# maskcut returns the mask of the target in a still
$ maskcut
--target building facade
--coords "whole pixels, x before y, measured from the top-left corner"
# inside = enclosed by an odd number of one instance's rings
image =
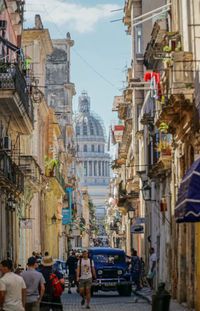
[[[110,174],[110,159],[109,155],[105,150],[105,134],[102,122],[99,118],[91,112],[90,107],[90,99],[84,90],[79,98],[79,111],[74,121],[75,135],[76,144],[77,148],[77,153],[82,169],[82,177],[80,183],[83,188],[86,187],[91,198],[96,208],[96,217],[100,224],[104,218],[105,214],[105,199],[107,192],[107,188],[109,184]]]

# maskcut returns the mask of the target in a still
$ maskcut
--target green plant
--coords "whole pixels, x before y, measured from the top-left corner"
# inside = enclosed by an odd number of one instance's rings
[[[59,161],[54,159],[52,159],[45,155],[45,168],[50,169],[48,170],[53,171],[55,167],[58,167],[59,165]]]
[[[163,151],[164,150],[169,150],[170,149],[171,151],[171,146],[168,142],[164,141],[159,142],[157,145],[156,143],[156,147],[155,150],[159,152]]]
[[[121,168],[121,164],[119,160],[113,160],[112,163],[111,169],[112,167],[112,169],[116,169]]]
[[[160,129],[158,130],[166,134],[168,132],[169,126],[164,122],[162,122],[159,127],[158,129]]]
[[[181,51],[182,46],[180,41],[179,41],[176,48],[175,49],[176,52]]]
[[[171,47],[170,47],[166,45],[166,46],[163,47],[163,51],[166,52],[171,52]]]

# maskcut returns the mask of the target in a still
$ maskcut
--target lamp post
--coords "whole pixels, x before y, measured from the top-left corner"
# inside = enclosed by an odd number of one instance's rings
[[[132,220],[135,216],[135,207],[134,209],[131,205],[128,209],[128,216],[130,220],[130,229],[131,229],[132,221]],[[132,249],[132,245],[133,243],[131,230],[130,231],[130,245],[131,247],[130,248]]]
[[[143,197],[144,201],[151,201],[151,188],[147,182],[147,181],[143,183],[143,186],[141,190],[142,190]]]

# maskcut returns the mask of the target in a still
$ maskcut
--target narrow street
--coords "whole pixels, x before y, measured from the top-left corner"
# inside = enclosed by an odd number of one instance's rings
[[[121,297],[115,292],[98,292],[92,297],[91,302],[91,310],[96,311],[151,311],[151,307],[144,299],[137,297],[133,293],[131,297]],[[63,306],[64,306],[63,310],[66,311],[74,311],[83,310],[86,308],[81,306],[81,300],[80,296],[75,292],[77,291],[73,289],[72,294],[68,294],[66,289],[62,296]]]

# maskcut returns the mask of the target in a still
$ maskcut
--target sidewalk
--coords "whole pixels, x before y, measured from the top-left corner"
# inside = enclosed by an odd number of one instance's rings
[[[155,292],[150,290],[150,288],[145,287],[140,290],[141,291],[136,291],[134,287],[133,289],[133,293],[138,296],[142,297],[144,299],[150,304],[152,304],[152,295],[156,293]],[[170,311],[189,311],[189,309],[188,308],[183,306],[176,301],[171,299],[170,304]]]

